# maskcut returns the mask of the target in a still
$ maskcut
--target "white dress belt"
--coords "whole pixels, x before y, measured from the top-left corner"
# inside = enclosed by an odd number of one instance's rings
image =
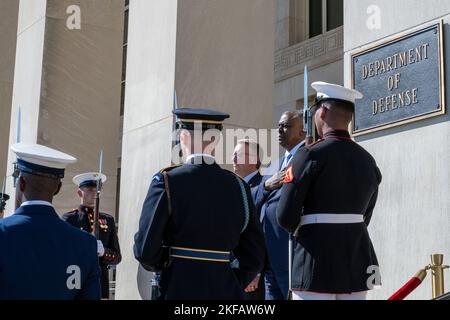
[[[360,214],[310,214],[301,217],[301,226],[312,224],[345,224],[360,223],[364,222],[364,217]]]

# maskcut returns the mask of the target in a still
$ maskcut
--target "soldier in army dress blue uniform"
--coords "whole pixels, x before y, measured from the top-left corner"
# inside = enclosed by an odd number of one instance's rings
[[[62,300],[85,299],[100,299],[100,269],[98,263],[96,238],[75,228],[62,221],[56,212],[52,204],[53,197],[58,193],[61,187],[61,180],[64,176],[65,167],[69,164],[74,163],[76,159],[59,151],[39,145],[15,144],[11,148],[17,155],[14,176],[17,180],[16,185],[16,203],[18,207],[13,215],[0,220],[0,300],[7,299],[40,299]]]
[[[138,231],[135,237],[134,253],[136,258],[146,270],[161,272],[160,286],[161,290],[161,299],[218,300],[243,299],[244,289],[263,268],[265,253],[264,236],[253,203],[250,189],[244,181],[233,173],[220,168],[206,146],[212,142],[213,146],[218,143],[217,139],[204,141],[201,136],[208,129],[221,130],[223,122],[229,115],[209,110],[184,108],[175,110],[174,114],[178,117],[177,126],[184,155],[188,157],[183,165],[164,169],[153,177],[147,196],[144,202]],[[230,264],[231,254],[239,260],[239,270],[233,270]]]
[[[109,299],[109,266],[116,265],[121,262],[121,254],[119,242],[114,219],[111,215],[99,211],[99,229],[98,249],[99,261],[101,269],[101,276],[102,298]],[[73,182],[78,186],[78,194],[82,202],[79,207],[63,215],[63,220],[75,227],[90,233],[93,233],[95,196],[97,180],[100,174],[93,172],[78,175],[73,178]],[[100,178],[103,184],[106,180],[106,176],[102,173]]]

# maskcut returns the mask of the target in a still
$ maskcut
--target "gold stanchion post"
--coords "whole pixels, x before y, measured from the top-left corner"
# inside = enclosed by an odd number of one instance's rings
[[[433,299],[439,297],[445,293],[444,288],[444,270],[450,267],[443,264],[443,254],[432,254],[431,257],[431,264],[426,268],[431,270],[432,276],[432,295]]]

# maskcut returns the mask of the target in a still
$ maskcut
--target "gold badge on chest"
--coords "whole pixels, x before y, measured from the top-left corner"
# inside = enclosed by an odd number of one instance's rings
[[[108,228],[107,221],[106,219],[99,219],[99,225],[100,229],[104,231],[105,232],[107,232]]]

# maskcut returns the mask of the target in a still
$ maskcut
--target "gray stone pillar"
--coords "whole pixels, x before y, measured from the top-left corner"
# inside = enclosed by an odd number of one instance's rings
[[[22,120],[21,131],[22,142],[43,144],[63,151],[78,157],[78,163],[68,168],[61,193],[55,199],[55,204],[60,214],[75,207],[79,204],[76,188],[72,183],[73,176],[82,172],[98,170],[99,149],[104,148],[104,158],[103,170],[108,177],[102,197],[101,210],[113,214],[115,210],[117,163],[120,156],[119,147],[120,94],[122,47],[123,13],[124,2],[104,0],[20,0],[19,21],[9,144],[16,143],[18,110],[20,106]],[[16,157],[10,153],[8,160],[8,174],[12,173],[12,164]],[[8,188],[12,191],[12,179],[8,180]]]
[[[153,174],[163,167],[170,165],[172,119],[171,115],[174,93],[177,5],[177,0],[135,0],[130,2],[127,63],[127,74],[122,151],[119,236],[122,249],[122,262],[118,265],[116,283],[116,299],[130,299],[149,298],[151,274],[139,267],[132,250],[134,235],[137,229],[141,208]]]
[[[0,2],[0,30],[3,30],[0,34],[0,63],[0,144],[0,189],[3,182],[3,178],[6,174],[6,166],[7,162],[9,130],[12,100],[12,96],[14,76],[14,66],[16,45],[17,33],[18,14],[19,0],[6,0]]]
[[[116,286],[116,298],[121,299],[149,298],[151,274],[139,267],[131,250],[142,207],[152,176],[163,167],[170,165],[171,157],[173,119],[172,114],[174,92],[176,88],[179,107],[207,107],[230,113],[231,117],[226,128],[267,128],[271,126],[273,103],[273,84],[274,22],[275,10],[273,1],[247,0],[220,0],[216,1],[202,0],[135,0],[130,2],[128,57],[122,157],[120,240],[124,249],[123,262],[119,265]],[[231,150],[224,156],[230,158]]]

